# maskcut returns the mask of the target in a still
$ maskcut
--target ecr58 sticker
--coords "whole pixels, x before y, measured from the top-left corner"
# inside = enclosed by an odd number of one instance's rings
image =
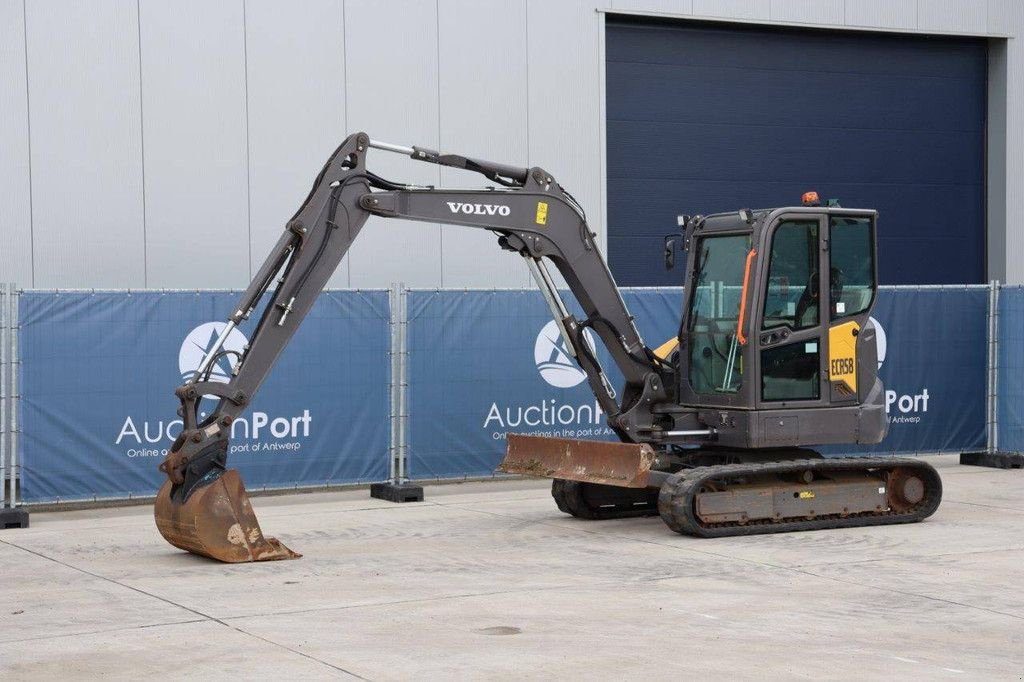
[[[856,341],[861,327],[856,322],[850,321],[829,328],[829,379],[834,384],[842,384],[852,394],[857,393]]]

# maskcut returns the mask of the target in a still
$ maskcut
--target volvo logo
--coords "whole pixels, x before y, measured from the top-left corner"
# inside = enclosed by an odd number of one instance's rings
[[[482,216],[492,216],[496,215],[503,216],[510,216],[510,207],[506,205],[482,204],[475,204],[456,202],[446,202],[451,212],[457,214],[475,215]]]

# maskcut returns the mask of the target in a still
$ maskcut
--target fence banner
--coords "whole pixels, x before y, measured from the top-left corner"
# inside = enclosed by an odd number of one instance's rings
[[[203,292],[136,292],[100,293],[26,292],[20,297],[21,411],[23,433],[19,444],[25,502],[152,496],[163,480],[156,468],[181,427],[173,390],[195,371],[236,302],[239,294]],[[389,420],[389,312],[387,291],[323,292],[284,352],[248,411],[234,423],[230,465],[238,468],[250,489],[382,480],[387,477]],[[241,351],[255,323],[255,318],[227,338],[225,349]],[[230,355],[215,366],[212,378],[228,381]]]
[[[409,293],[408,313],[409,391],[409,477],[417,479],[491,475],[503,454],[507,432],[595,439],[614,439],[581,371],[567,352],[540,292],[529,290],[467,291],[413,291]],[[677,335],[682,289],[623,289],[623,296],[647,344],[655,346]],[[599,341],[594,345],[614,387],[621,385],[621,378]]]
[[[534,291],[412,291],[409,295],[409,476],[418,479],[491,475],[502,456],[507,432],[586,438],[614,439],[585,381],[585,377],[565,351],[544,300]],[[889,435],[881,445],[870,447],[846,446],[825,449],[830,456],[872,452],[901,453],[957,452],[985,445],[986,344],[988,288],[883,289],[873,313],[880,338],[881,375],[885,383],[890,425]],[[682,289],[624,289],[623,296],[646,342],[653,347],[676,335],[681,307]],[[605,353],[598,353],[616,389],[622,380]]]
[[[1024,286],[1002,287],[999,293],[998,326],[998,392],[997,416],[998,432],[998,450],[1019,452],[1024,451]]]
[[[879,346],[880,376],[885,386],[889,431],[882,443],[875,446],[841,446],[821,449],[827,454],[887,453],[912,454],[967,451],[985,447],[986,422],[987,322],[989,294],[987,285],[968,288],[884,288],[880,290],[873,314]]]

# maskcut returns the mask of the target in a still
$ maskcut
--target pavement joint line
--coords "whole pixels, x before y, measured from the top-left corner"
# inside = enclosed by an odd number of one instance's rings
[[[789,570],[806,575],[851,585],[863,587],[870,587],[902,596],[907,596],[930,600],[951,605],[1008,617],[1018,620],[1024,620],[1024,616],[956,601],[955,600],[909,591],[895,589],[858,581],[845,579],[833,576],[825,576],[811,571],[794,568]]]
[[[472,598],[564,590],[597,588],[622,585],[622,581],[601,581],[586,585],[581,585],[577,583],[569,583],[546,587],[530,587],[519,589],[466,593],[439,596],[342,605],[315,607],[285,611],[251,613],[223,617],[224,621],[254,618],[264,618],[322,612],[337,611],[416,604],[421,604]],[[677,578],[683,576],[671,576]]]
[[[945,598],[890,588],[871,583],[867,583],[819,574],[796,566],[787,566],[740,557],[724,555],[688,547],[681,547],[677,545],[624,535],[613,534],[605,534],[584,529],[578,529],[582,532],[597,536],[604,536],[673,548],[683,551],[689,551],[729,560],[752,564],[764,567],[797,573],[821,579],[857,586],[881,590],[902,596],[909,596],[948,604],[970,609],[974,609],[1019,620],[1024,620],[1024,616],[979,606],[968,604]],[[479,513],[508,518],[516,518],[492,511],[474,510]],[[549,525],[557,525],[547,521],[539,521],[535,523]],[[685,577],[680,575],[677,579]]]
[[[439,508],[443,508],[456,505],[450,504],[444,504],[431,500],[423,500],[417,503],[401,504],[393,504],[393,506],[380,506],[364,507],[348,509],[333,509],[317,510],[317,514],[333,514],[353,512],[398,511],[408,511],[425,506],[430,506]],[[300,512],[287,513],[276,515],[278,518],[288,518],[298,516],[308,516],[310,510],[304,509]],[[275,516],[272,511],[273,507],[265,507],[258,510],[260,517],[268,517]],[[330,504],[328,501],[322,504]],[[521,498],[524,500],[532,498]]]
[[[19,643],[43,640],[51,640],[118,632],[134,630],[149,629],[171,626],[208,622],[208,619],[198,619],[171,621],[163,623],[153,623],[141,625],[120,627],[47,635],[42,635],[17,639],[5,640],[0,640],[0,644],[8,644]]]
[[[286,650],[292,653],[351,676],[363,680],[367,679],[332,663],[322,660],[304,652],[299,651],[285,645],[244,630],[219,618],[215,617],[161,596],[105,576],[68,563],[59,559],[19,545],[8,540],[0,539],[0,543],[10,546],[43,559],[76,571],[163,602],[194,614],[207,621],[213,622],[244,635]]]
[[[989,549],[958,552],[949,552],[934,554],[918,554],[917,559],[926,559],[947,557],[954,556],[969,556],[979,554],[989,554],[1005,552],[1024,551],[1024,546],[1014,546]],[[891,557],[887,558],[868,559],[858,560],[842,560],[830,562],[822,562],[799,564],[794,564],[793,568],[807,568],[827,566],[843,566],[882,562],[895,560]]]
[[[431,501],[435,504],[441,506],[461,506],[475,504],[479,504],[479,501],[464,501],[446,502]],[[538,495],[532,495],[532,496],[516,498],[503,498],[502,502],[516,502],[534,500],[538,499]],[[547,494],[543,497],[546,498]]]
[[[967,506],[972,506],[981,507],[1013,512],[1024,513],[1024,509],[1019,509],[1015,507],[1010,507],[998,505],[985,504],[977,502],[964,501],[944,498],[941,504],[957,504]]]

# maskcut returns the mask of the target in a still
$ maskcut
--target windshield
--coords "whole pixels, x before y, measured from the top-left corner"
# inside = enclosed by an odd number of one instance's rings
[[[711,393],[734,392],[739,388],[742,376],[742,360],[738,352],[737,326],[746,257],[751,245],[750,234],[707,237],[700,239],[697,246],[688,321],[688,342],[690,357],[690,379],[693,389],[699,393]]]

